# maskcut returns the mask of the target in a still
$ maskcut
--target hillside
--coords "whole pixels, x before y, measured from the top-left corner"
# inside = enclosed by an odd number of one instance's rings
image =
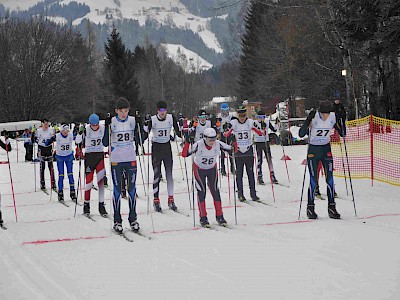
[[[228,33],[227,19],[229,15],[221,11],[217,11],[212,8],[217,6],[218,0],[199,1],[179,0],[161,0],[89,0],[78,1],[66,0],[47,0],[43,1],[29,0],[19,0],[15,1],[5,0],[0,0],[0,15],[6,15],[9,8],[11,16],[22,18],[28,18],[34,15],[48,16],[52,20],[59,23],[77,26],[85,36],[85,26],[87,19],[91,22],[97,35],[98,48],[102,48],[112,26],[117,27],[129,48],[134,48],[136,44],[143,45],[147,38],[154,44],[164,43],[171,44],[181,44],[188,49],[196,53],[212,64],[220,64],[224,57],[223,41]]]

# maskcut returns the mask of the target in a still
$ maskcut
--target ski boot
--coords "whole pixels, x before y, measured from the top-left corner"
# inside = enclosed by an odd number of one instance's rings
[[[246,197],[245,199],[244,195],[238,195],[238,200],[241,202],[246,202]]]
[[[252,200],[258,202],[256,201],[260,201],[260,198],[255,194],[251,196],[251,198]]]
[[[57,192],[57,187],[54,181],[53,183],[52,181],[51,186],[52,190],[56,192]]]
[[[340,215],[337,211],[336,208],[336,204],[332,203],[334,204],[328,204],[328,214],[330,218],[335,219],[340,219]]]
[[[225,226],[223,227],[227,226],[227,223],[222,214],[221,216],[217,216],[216,219],[217,223],[221,226]]]
[[[159,198],[155,198],[153,204],[154,209],[156,212],[160,212],[161,214],[162,210],[160,205],[160,201]]]
[[[271,179],[271,180],[273,183],[274,184],[278,184],[278,182],[274,174],[274,172],[272,172],[270,173]]]
[[[225,176],[226,178],[227,174],[225,170],[221,170],[221,176]]]
[[[210,228],[210,226],[208,220],[206,216],[200,218],[200,223],[202,227],[206,228]]]
[[[0,225],[1,227],[4,223],[3,219],[2,218],[2,213],[0,209]]]
[[[84,202],[83,210],[83,214],[89,216],[90,214],[90,203],[88,202]]]
[[[174,200],[173,196],[169,196],[168,199],[168,206],[171,210],[176,211],[177,211],[177,208],[174,202]]]
[[[60,202],[64,202],[64,198],[63,191],[59,191],[58,194],[58,201]]]
[[[334,198],[338,198],[338,196],[335,190],[334,194]]]
[[[41,183],[41,185],[40,189],[43,191],[47,190],[46,189],[45,184],[43,183]]]
[[[258,178],[258,184],[261,185],[265,185],[265,182],[264,182],[262,177],[260,175]]]
[[[104,202],[99,202],[99,212],[102,217],[108,217],[108,214],[105,208]]]
[[[134,222],[130,222],[130,227],[132,231],[137,232],[139,231],[140,227],[138,222],[136,221],[132,221]]]
[[[315,197],[321,200],[323,200],[323,198],[320,192],[319,187],[318,185],[315,189],[314,196],[315,194]]]
[[[72,201],[76,203],[77,202],[77,198],[75,190],[71,190],[70,193],[70,197]]]
[[[114,222],[113,229],[117,234],[122,234],[123,230],[122,224],[118,222]]]
[[[318,217],[318,216],[315,212],[315,206],[313,205],[308,205],[307,208],[307,215],[308,219],[317,219]]]

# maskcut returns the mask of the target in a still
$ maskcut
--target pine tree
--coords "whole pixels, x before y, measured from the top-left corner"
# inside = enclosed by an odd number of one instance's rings
[[[105,86],[112,98],[108,108],[110,111],[113,107],[113,101],[119,97],[125,97],[130,103],[132,108],[140,110],[142,106],[138,96],[139,94],[139,89],[135,73],[133,53],[125,47],[119,34],[114,27],[105,47],[104,72],[105,82]]]

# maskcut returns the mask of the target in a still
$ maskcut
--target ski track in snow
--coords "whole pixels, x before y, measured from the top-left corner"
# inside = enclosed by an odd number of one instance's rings
[[[189,207],[186,185],[176,156],[174,172],[175,182],[175,200],[179,210],[191,218],[167,210],[166,183],[161,183],[161,203],[164,213],[160,214],[151,210],[147,216],[147,198],[144,194],[141,176],[137,176],[138,189],[137,210],[141,229],[151,240],[126,232],[135,242],[129,243],[111,232],[112,220],[99,217],[97,209],[97,191],[92,191],[91,210],[95,223],[82,215],[82,206],[77,206],[77,214],[74,219],[74,205],[65,192],[66,202],[70,207],[59,205],[54,194],[51,202],[49,196],[40,191],[34,192],[34,164],[16,161],[16,151],[10,152],[11,166],[15,187],[18,218],[19,222],[15,222],[7,165],[0,165],[3,218],[8,230],[0,230],[0,268],[2,276],[0,282],[0,299],[113,299],[120,297],[151,299],[202,299],[206,297],[228,299],[397,299],[400,291],[400,203],[397,196],[398,188],[377,182],[371,188],[369,180],[353,180],[357,211],[355,218],[351,196],[347,196],[343,178],[335,178],[336,189],[340,197],[337,201],[338,210],[342,216],[342,220],[330,220],[327,214],[327,200],[316,200],[316,210],[319,220],[306,220],[306,192],[303,197],[301,219],[297,220],[304,167],[301,163],[306,153],[306,146],[285,147],[285,152],[293,159],[287,163],[292,181],[288,182],[280,145],[271,147],[277,179],[290,187],[274,185],[276,202],[272,202],[271,185],[256,186],[260,199],[276,207],[255,203],[237,203],[238,225],[235,225],[234,212],[233,181],[231,177],[231,199],[228,198],[227,177],[222,177],[221,191],[225,217],[231,229],[216,226],[211,195],[207,193],[207,210],[212,230],[200,228],[196,209],[196,225],[194,229],[192,212]],[[128,202],[122,199],[123,226],[127,227]],[[105,193],[107,210],[111,213],[111,191],[106,189]],[[23,159],[24,147],[19,143],[19,160]],[[249,198],[248,184],[245,177],[244,195]],[[0,151],[0,161],[6,160],[5,152]],[[326,191],[326,184],[321,181],[321,192]],[[74,163],[76,181],[78,164]],[[68,180],[63,183],[68,188]],[[106,159],[108,175],[109,166]]]

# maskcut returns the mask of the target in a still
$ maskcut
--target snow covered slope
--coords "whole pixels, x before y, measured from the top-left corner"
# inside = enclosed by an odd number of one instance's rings
[[[73,21],[74,25],[80,24],[83,18],[90,19],[93,23],[112,24],[113,20],[120,19],[133,19],[138,20],[141,25],[144,25],[147,19],[150,19],[164,25],[185,29],[189,29],[198,33],[201,38],[208,47],[215,50],[218,53],[222,53],[223,51],[215,35],[210,29],[209,22],[210,18],[204,18],[191,14],[183,4],[178,0],[84,0],[80,1],[74,0],[60,0],[59,4],[67,4],[74,1],[86,4],[90,7],[90,12],[82,18],[79,18]],[[0,3],[12,10],[25,9],[31,7],[39,1],[35,0],[0,0]],[[226,15],[220,17],[225,19]]]
[[[187,49],[181,45],[169,44],[161,44],[161,46],[165,48],[169,57],[171,58],[184,69],[187,73],[203,71],[210,69],[213,65],[208,62],[196,53]]]

